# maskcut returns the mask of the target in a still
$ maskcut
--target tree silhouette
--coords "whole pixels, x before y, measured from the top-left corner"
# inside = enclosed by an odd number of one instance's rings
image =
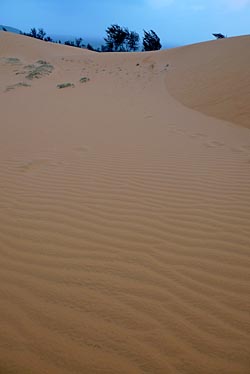
[[[226,36],[220,33],[213,33],[215,34],[211,34],[217,39],[221,39],[226,38]]]
[[[128,30],[126,38],[126,42],[127,48],[125,48],[129,51],[134,51],[138,50],[139,46],[139,41],[140,39],[139,34],[134,31],[129,32]]]
[[[116,24],[114,24],[109,27],[106,30],[107,37],[105,38],[104,39],[106,43],[107,50],[110,51],[124,51],[124,44],[128,34],[128,30],[123,28]]]
[[[53,42],[53,39],[49,36],[45,38],[44,37],[44,41],[51,42]]]
[[[87,49],[91,51],[94,51],[95,50],[93,46],[89,43],[87,45]]]
[[[28,35],[34,38],[37,38],[37,32],[36,28],[31,28],[30,33]]]
[[[46,32],[42,29],[44,28],[39,28],[38,32],[36,36],[36,38],[41,39],[39,40],[43,40],[46,34]]]
[[[65,44],[66,45],[75,47],[75,43],[72,41],[65,41],[64,45]]]
[[[162,46],[160,42],[160,38],[158,36],[153,30],[147,31],[144,30],[144,34],[143,43],[144,51],[149,51],[160,50]]]
[[[81,38],[76,38],[75,41],[75,47],[81,48],[83,39],[80,37]]]

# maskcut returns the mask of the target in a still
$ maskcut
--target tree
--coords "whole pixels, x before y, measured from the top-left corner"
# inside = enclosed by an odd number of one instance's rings
[[[160,39],[156,33],[152,30],[148,31],[148,32],[144,30],[143,44],[144,50],[145,51],[149,51],[160,50],[162,46],[160,42]]]
[[[129,32],[128,30],[126,40],[127,50],[132,51],[134,51],[138,50],[139,46],[139,41],[140,39],[139,34],[134,31]]]
[[[94,51],[95,50],[93,46],[89,43],[87,45],[87,49],[91,51]]]
[[[46,32],[42,29],[44,28],[40,28],[39,27],[38,32],[36,37],[41,40],[43,40],[46,34]]]
[[[81,38],[76,38],[75,41],[75,47],[81,48],[82,43],[83,39],[80,37]]]
[[[119,26],[119,25],[114,24],[109,27],[106,30],[107,37],[105,38],[104,39],[106,43],[107,50],[110,51],[124,51],[124,44],[126,40],[128,33],[127,29],[125,29]]]
[[[65,44],[66,45],[75,47],[75,45],[73,41],[65,41],[64,45]]]
[[[36,28],[31,28],[29,35],[30,36],[34,38],[37,38],[37,32]]]
[[[221,39],[226,38],[226,36],[220,33],[214,33],[213,36],[217,39]]]
[[[53,42],[53,39],[49,36],[45,38],[44,41],[51,42]]]
[[[112,50],[111,48],[111,51],[107,45],[101,45],[101,52],[111,52]]]

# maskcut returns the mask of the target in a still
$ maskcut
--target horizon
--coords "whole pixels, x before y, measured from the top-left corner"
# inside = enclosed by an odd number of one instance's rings
[[[1,24],[19,29],[23,32],[29,32],[32,27],[43,28],[50,37],[82,37],[84,44],[92,41],[96,45],[104,43],[105,31],[111,24],[118,24],[123,27],[127,27],[131,30],[138,32],[142,39],[143,31],[152,29],[159,35],[163,48],[168,48],[206,41],[213,40],[212,33],[221,32],[229,37],[249,34],[248,20],[250,16],[250,0],[212,0],[209,5],[203,0],[191,0],[187,1],[181,0],[130,0],[126,1],[118,0],[108,0],[104,1],[96,0],[82,2],[77,0],[73,4],[65,0],[61,1],[57,0],[24,0],[21,5],[18,0],[2,0],[0,7],[2,17]]]

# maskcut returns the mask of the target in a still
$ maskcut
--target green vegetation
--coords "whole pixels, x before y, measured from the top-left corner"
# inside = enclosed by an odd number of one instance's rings
[[[83,40],[82,38],[76,38],[75,41],[65,41],[65,43],[63,44],[70,46],[80,48],[84,47]]]
[[[105,50],[109,52],[114,51],[116,52],[135,51],[139,48],[139,42],[140,38],[138,34],[134,31],[129,32],[128,28],[121,27],[117,24],[113,24],[105,30],[107,35],[104,39],[106,44],[102,49],[104,52]]]
[[[28,33],[19,32],[23,35],[38,39],[46,41],[53,42],[52,38],[49,36],[45,37],[46,33],[43,28],[39,28],[37,31],[36,28],[31,28],[30,32]]]
[[[66,88],[70,87],[73,88],[76,86],[72,83],[60,83],[62,84],[58,84],[57,87],[59,89]]]
[[[85,83],[91,80],[87,77],[83,77],[78,81],[81,83]]]
[[[42,78],[44,76],[51,74],[54,68],[53,66],[45,61],[41,60],[40,59],[37,63],[23,67],[27,70],[23,73],[28,75],[25,76],[25,78],[29,79],[29,80]]]
[[[21,63],[20,59],[14,57],[10,57],[6,58],[4,57],[0,59],[5,63],[9,64],[13,64],[16,65]]]
[[[31,87],[31,85],[24,82],[19,82],[19,83],[7,86],[6,90],[4,91],[7,92],[16,88],[21,87]]]
[[[47,64],[49,63],[44,60],[39,60],[35,63],[43,65],[49,65]]]
[[[148,32],[144,30],[144,34],[143,43],[144,51],[149,51],[160,50],[162,46],[160,42],[160,39],[156,33],[152,30],[148,31]]]
[[[91,44],[87,44],[87,48],[83,43],[83,39],[81,37],[74,40],[69,40],[64,43],[66,45],[79,48],[86,48],[92,51],[101,52],[123,52],[138,51],[140,44],[140,38],[139,34],[135,31],[131,31],[126,27],[122,27],[116,24],[113,24],[106,29],[106,37],[104,38],[105,44],[99,48],[95,49]],[[158,36],[153,30],[147,31],[144,30],[143,45],[143,51],[149,51],[158,50],[162,47]],[[39,39],[45,41],[54,42],[49,36],[45,37],[46,33],[43,28],[35,29],[37,28],[32,28],[29,33],[22,33],[20,34]],[[57,43],[61,44],[60,39]],[[223,35],[221,34],[215,34],[218,35]]]

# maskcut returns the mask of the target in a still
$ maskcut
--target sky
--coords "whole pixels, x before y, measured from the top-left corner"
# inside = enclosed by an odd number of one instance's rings
[[[31,27],[43,27],[48,35],[70,35],[81,37],[87,42],[92,39],[96,39],[102,42],[105,35],[105,29],[112,24],[117,24],[138,32],[142,37],[143,29],[148,30],[153,29],[159,36],[164,47],[179,46],[213,39],[212,33],[221,33],[231,36],[250,34],[250,0],[0,0],[0,24],[15,27],[27,33]]]

